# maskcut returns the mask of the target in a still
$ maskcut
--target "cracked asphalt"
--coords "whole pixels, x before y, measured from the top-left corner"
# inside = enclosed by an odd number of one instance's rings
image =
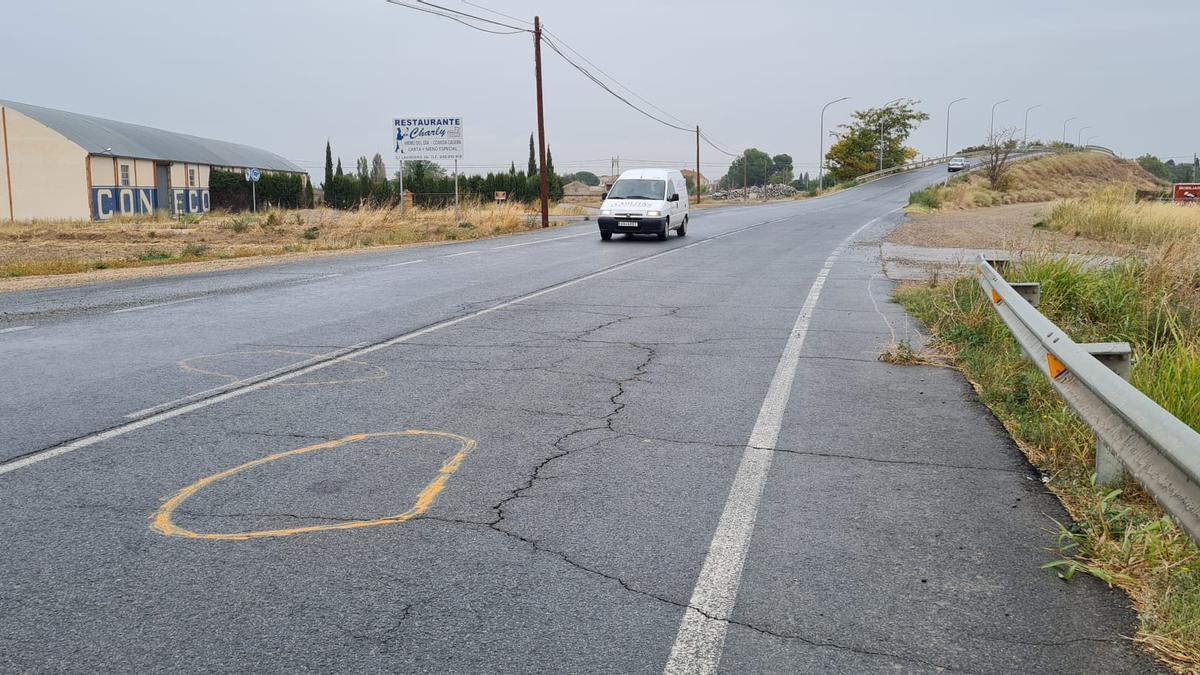
[[[0,474],[0,671],[663,672],[761,404],[804,300],[830,252],[861,225],[879,217],[833,265],[811,319],[731,616],[719,667],[722,672],[1146,672],[1157,667],[1128,640],[1137,629],[1127,597],[1086,576],[1064,583],[1039,565],[1055,558],[1053,522],[1067,517],[960,374],[948,368],[891,366],[876,359],[893,339],[924,340],[921,329],[891,302],[876,243],[895,223],[910,191],[943,175],[936,167],[811,201],[697,212],[686,238],[601,241],[590,223],[519,238],[362,254],[214,274],[0,295],[0,328],[17,321],[34,329],[0,335],[0,463],[50,457]],[[166,499],[217,474],[176,508],[173,522],[194,533],[223,534],[349,526],[237,541],[166,536],[150,526]],[[366,346],[370,351],[279,383],[266,382],[234,397],[209,400],[328,354]],[[441,436],[358,436],[413,429],[452,433],[478,442],[456,465],[457,441]],[[180,367],[201,357],[205,373]]]

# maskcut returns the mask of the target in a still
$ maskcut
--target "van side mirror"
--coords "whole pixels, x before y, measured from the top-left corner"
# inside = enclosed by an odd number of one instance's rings
[[[666,200],[669,202],[678,202],[680,198],[679,194],[678,193],[674,193]]]

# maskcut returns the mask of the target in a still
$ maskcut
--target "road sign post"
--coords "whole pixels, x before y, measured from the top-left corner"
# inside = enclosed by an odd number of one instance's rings
[[[252,187],[252,212],[257,214],[256,201],[256,184],[261,178],[261,170],[255,168],[245,169],[245,177],[246,181],[250,182]]]
[[[393,135],[395,154],[400,163],[401,214],[403,214],[403,183],[404,161],[423,160],[438,162],[454,161],[455,180],[456,214],[458,210],[457,161],[464,157],[463,130],[463,122],[461,117],[421,117],[420,116],[393,118]]]

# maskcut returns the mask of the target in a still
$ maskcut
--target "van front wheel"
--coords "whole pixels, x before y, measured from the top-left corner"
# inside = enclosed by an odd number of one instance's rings
[[[602,231],[600,234],[602,240],[605,241],[610,241],[612,238],[612,233],[610,232],[606,232]]]
[[[671,227],[670,223],[669,218],[664,221],[663,229],[657,236],[660,241],[665,241],[668,237],[671,231]]]
[[[686,231],[688,219],[686,215],[683,222],[677,230],[678,236],[682,237],[686,236],[687,230]]]

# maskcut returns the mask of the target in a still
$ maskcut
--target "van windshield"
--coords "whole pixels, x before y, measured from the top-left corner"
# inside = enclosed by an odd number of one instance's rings
[[[641,199],[660,200],[664,198],[666,182],[662,180],[642,179],[621,179],[616,182],[608,193],[607,199]]]

